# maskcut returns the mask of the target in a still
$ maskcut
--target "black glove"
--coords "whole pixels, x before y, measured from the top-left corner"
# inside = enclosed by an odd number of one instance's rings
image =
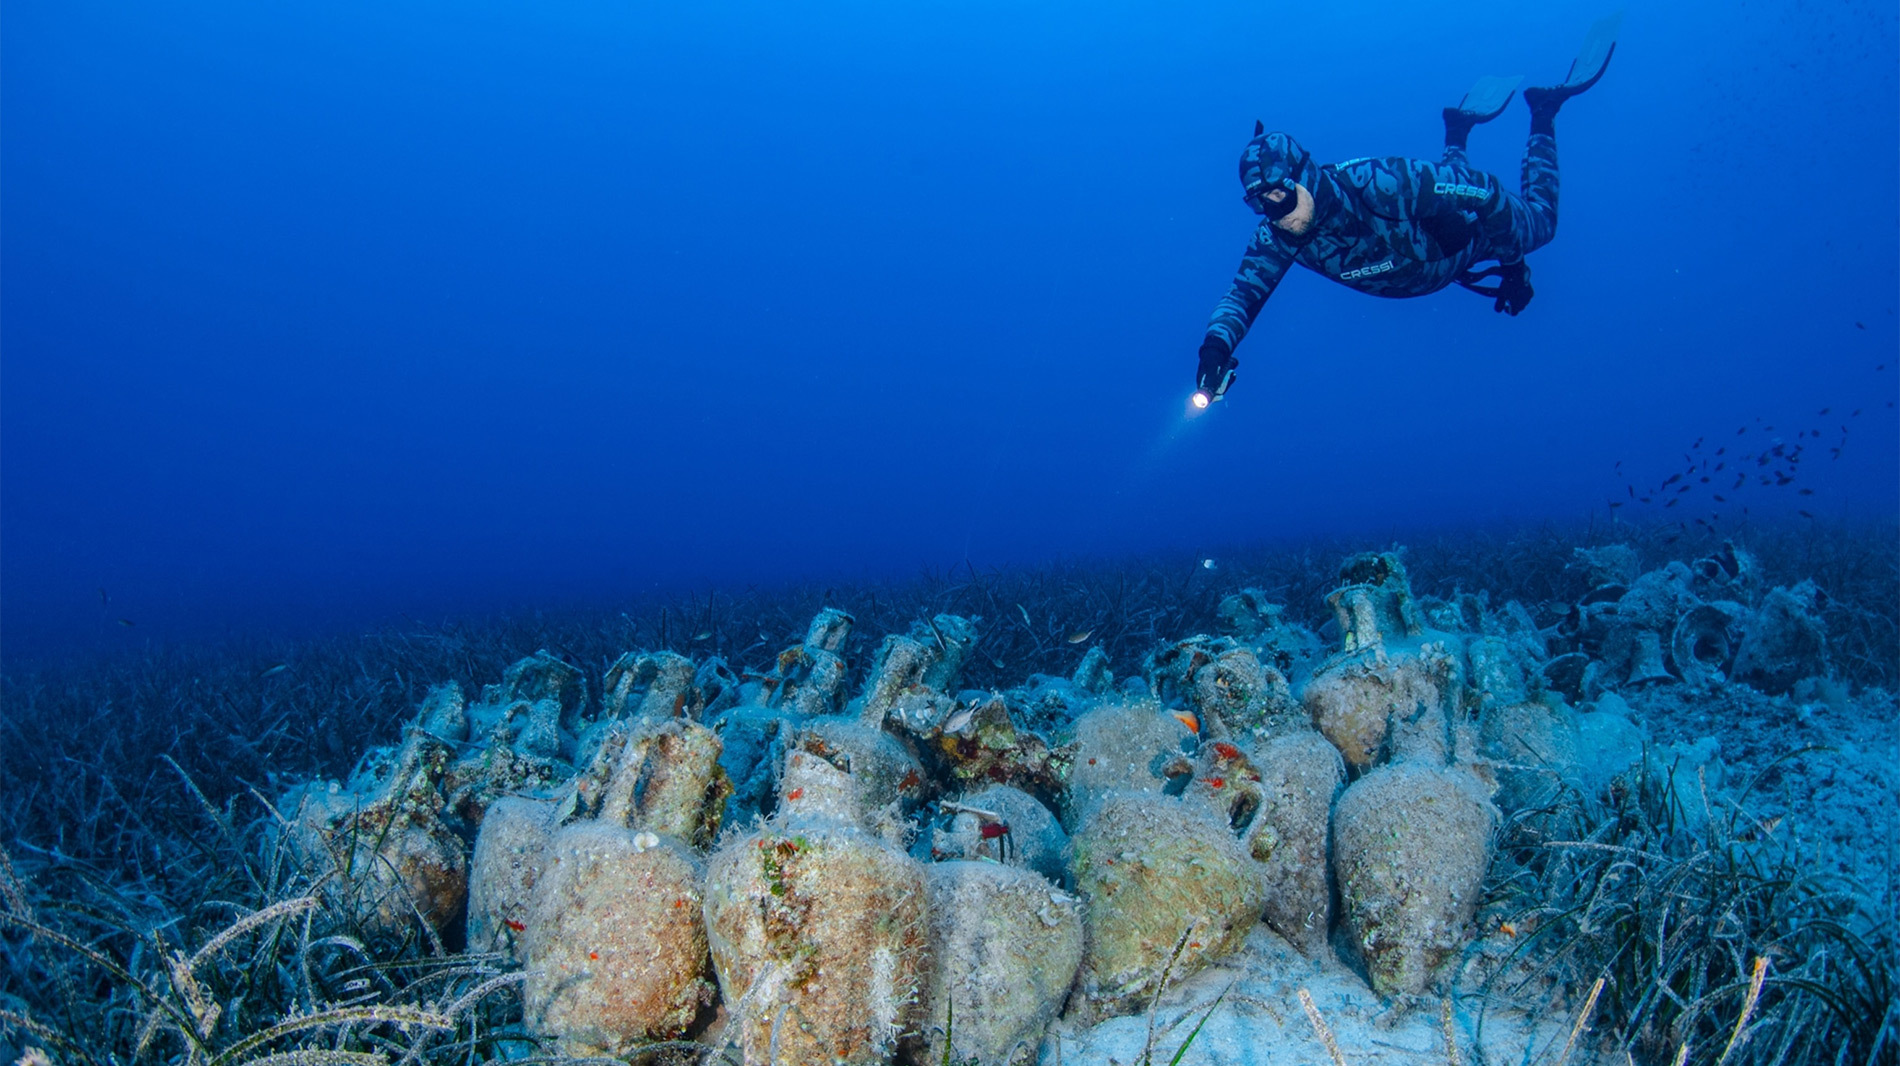
[[[1210,402],[1220,400],[1234,381],[1238,360],[1234,358],[1225,343],[1210,335],[1204,341],[1199,350],[1199,366],[1196,378],[1196,391],[1206,396]]]
[[[1495,290],[1494,311],[1508,314],[1514,317],[1524,310],[1535,294],[1530,282],[1530,272],[1527,264],[1521,261],[1514,264],[1505,264],[1498,268],[1498,284]]]

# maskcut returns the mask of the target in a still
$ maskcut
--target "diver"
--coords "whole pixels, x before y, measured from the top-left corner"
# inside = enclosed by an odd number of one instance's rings
[[[1601,77],[1614,50],[1620,14],[1596,23],[1562,85],[1523,90],[1532,117],[1518,196],[1505,191],[1496,177],[1471,167],[1465,147],[1472,128],[1500,116],[1510,102],[1521,78],[1482,77],[1456,108],[1444,108],[1445,152],[1441,163],[1397,157],[1359,159],[1319,166],[1293,137],[1258,124],[1239,162],[1245,202],[1265,219],[1254,234],[1234,280],[1214,312],[1200,350],[1193,404],[1201,409],[1222,398],[1236,379],[1235,349],[1290,266],[1295,262],[1359,291],[1391,298],[1422,296],[1458,284],[1494,300],[1494,310],[1516,316],[1534,295],[1525,256],[1552,240],[1557,222],[1558,174],[1553,120],[1566,100],[1590,88]]]

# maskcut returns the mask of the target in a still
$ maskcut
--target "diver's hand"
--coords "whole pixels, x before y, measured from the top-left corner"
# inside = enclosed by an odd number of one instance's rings
[[[1199,351],[1199,366],[1196,378],[1196,397],[1205,397],[1208,403],[1220,400],[1235,380],[1238,361],[1221,341],[1210,336],[1202,344]]]
[[[1529,280],[1530,272],[1527,263],[1521,262],[1501,266],[1498,273],[1499,283],[1495,291],[1494,311],[1508,314],[1514,317],[1524,310],[1535,294]]]

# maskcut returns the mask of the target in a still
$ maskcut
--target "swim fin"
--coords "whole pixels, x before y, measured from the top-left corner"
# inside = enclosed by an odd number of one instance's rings
[[[1523,76],[1483,76],[1471,87],[1455,110],[1471,117],[1474,123],[1483,123],[1493,120],[1507,108]]]
[[[1550,87],[1535,87],[1524,90],[1524,97],[1532,112],[1534,128],[1540,120],[1546,123],[1556,114],[1563,102],[1593,86],[1606,70],[1615,48],[1623,12],[1619,12],[1596,22],[1591,28],[1563,84]]]
[[[1572,96],[1586,90],[1596,83],[1606,69],[1614,50],[1623,14],[1618,12],[1595,23],[1587,35],[1583,46],[1575,59],[1563,86]]]
[[[1484,76],[1479,79],[1466,94],[1458,106],[1445,108],[1443,112],[1447,147],[1464,148],[1471,129],[1476,125],[1491,121],[1504,111],[1513,97],[1522,76]]]
[[[1583,48],[1569,64],[1569,73],[1561,86],[1533,87],[1524,90],[1524,102],[1531,107],[1531,133],[1546,133],[1553,136],[1552,121],[1565,101],[1594,85],[1609,67],[1609,58],[1617,52],[1617,30],[1623,29],[1623,10],[1597,22],[1583,38]]]

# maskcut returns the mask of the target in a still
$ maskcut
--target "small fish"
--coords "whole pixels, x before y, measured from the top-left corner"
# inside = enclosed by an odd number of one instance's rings
[[[1179,721],[1194,734],[1198,735],[1200,731],[1200,724],[1198,718],[1194,713],[1186,711],[1174,711],[1171,715]]]
[[[1682,479],[1682,474],[1673,474],[1662,483],[1663,487],[1666,487]]]
[[[1799,510],[1798,513],[1803,517],[1809,519],[1813,519],[1815,516],[1810,512],[1806,510]]]
[[[1212,558],[1205,558],[1201,560],[1201,568],[1208,570],[1214,570],[1218,568],[1216,560]]]
[[[269,678],[283,673],[289,669],[289,664],[286,662],[280,662],[263,670],[258,676],[259,680]]]
[[[1715,455],[1720,456],[1725,455],[1726,447],[1716,449]]]
[[[99,587],[97,591],[100,598],[101,605],[105,606],[110,604],[110,598],[107,592],[103,587]]]
[[[1067,638],[1068,644],[1079,644],[1089,640],[1093,633],[1092,629],[1080,630],[1071,633]]]
[[[661,842],[657,835],[649,831],[644,831],[635,835],[632,843],[636,852],[643,852],[658,846]]]
[[[1830,412],[1832,408],[1822,408],[1819,412],[1819,416],[1827,416]]]
[[[129,619],[122,617],[116,620],[120,626],[127,627],[133,627],[137,624]]]
[[[1864,323],[1857,320],[1854,324],[1857,329],[1864,330],[1867,328]]]
[[[706,630],[697,634],[692,638],[692,642],[704,642],[712,637],[712,631]]]
[[[1608,502],[1608,508],[1612,510],[1625,506],[1623,501],[1612,500]]]
[[[1010,829],[1006,822],[991,822],[980,825],[979,834],[982,839],[991,840],[999,838],[1009,833]]]
[[[1667,508],[1676,506],[1680,501],[1679,497],[1675,498],[1672,498],[1665,503],[1663,507]]]
[[[969,724],[973,718],[975,706],[958,711],[945,721],[942,727],[942,732],[954,734],[959,732]]]
[[[1814,490],[1810,488],[1803,488],[1797,491],[1799,495],[1812,495]]]
[[[1725,497],[1719,494],[1713,496],[1714,501],[1718,503],[1725,503],[1727,502]]]
[[[1518,934],[1518,928],[1514,923],[1507,921],[1500,922],[1500,932],[1507,936],[1515,938]]]
[[[518,933],[525,932],[526,927],[524,923],[513,919],[504,919],[504,924],[511,930]]]

